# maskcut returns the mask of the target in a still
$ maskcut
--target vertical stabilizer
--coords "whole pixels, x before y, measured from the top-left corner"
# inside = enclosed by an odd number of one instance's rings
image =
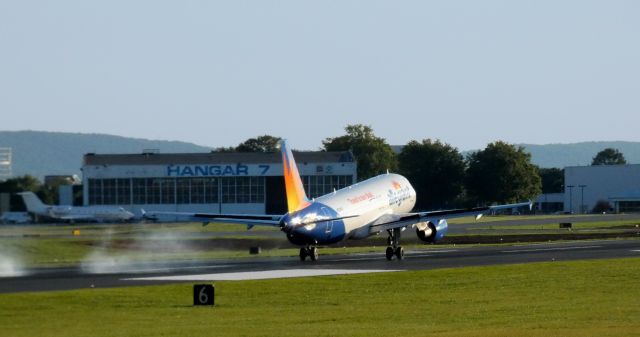
[[[284,174],[285,186],[288,210],[289,213],[294,212],[307,207],[310,203],[305,193],[303,185],[292,153],[284,139],[280,143],[281,151],[283,159]]]
[[[38,197],[35,193],[31,192],[21,192],[17,194],[22,197],[22,198],[29,212],[39,214],[46,213],[48,204],[46,206]]]

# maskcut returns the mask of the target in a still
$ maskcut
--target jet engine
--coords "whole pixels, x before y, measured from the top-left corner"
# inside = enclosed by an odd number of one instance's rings
[[[448,225],[445,219],[441,219],[435,224],[432,222],[421,222],[416,224],[416,233],[419,239],[425,242],[434,243],[442,239],[445,235],[448,229]]]

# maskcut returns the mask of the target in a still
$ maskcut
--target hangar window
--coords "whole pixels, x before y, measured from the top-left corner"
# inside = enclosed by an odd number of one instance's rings
[[[161,203],[164,204],[174,204],[176,201],[175,194],[175,179],[169,178],[165,179],[159,179],[161,182]]]
[[[317,184],[317,176],[308,176],[308,182],[309,183],[305,184],[307,191],[307,193],[310,198],[314,198],[318,196],[319,196],[319,194]]]
[[[147,194],[146,187],[147,189],[146,180],[148,179],[142,178],[133,178],[132,181],[133,203],[136,204],[146,204],[147,202]]]
[[[640,212],[640,201],[619,201],[619,207],[618,211],[622,213],[629,212]]]
[[[117,179],[116,183],[117,185],[117,200],[116,204],[124,205],[132,203],[131,202],[131,183],[130,179]]]
[[[265,181],[264,177],[223,177],[219,179],[222,199],[222,203],[262,203],[265,199]]]
[[[334,189],[337,190],[348,186],[352,184],[352,176],[348,175],[334,175],[330,176],[301,176],[305,190],[309,198],[316,198],[323,195],[333,192]]]
[[[89,206],[90,205],[101,205],[102,203],[102,180],[98,179],[88,179]]]
[[[250,190],[250,201],[248,202],[255,203],[263,203],[265,199],[265,177],[251,177],[250,180],[251,187],[250,185],[251,192]]]
[[[107,205],[111,205],[116,204],[116,192],[117,190],[116,179],[103,179],[103,204]]]
[[[150,178],[152,179],[146,179],[146,183],[147,187],[146,189],[147,193],[147,204],[160,204],[161,202],[160,195],[161,197],[160,188],[160,183],[161,185],[160,179]]]
[[[178,204],[186,204],[190,203],[191,195],[191,178],[177,178],[176,181],[176,194],[177,200],[176,200]]]
[[[222,196],[222,203],[236,203],[235,178],[233,177],[224,177],[220,179],[221,192]]]
[[[191,178],[191,203],[194,204],[201,204],[205,203],[205,183],[206,179],[200,178]]]
[[[204,178],[205,188],[205,202],[211,204],[220,202],[219,201],[219,179],[215,178],[206,178],[205,180]]]
[[[250,177],[235,177],[236,189],[236,203],[250,203],[250,191],[251,193],[250,184]]]

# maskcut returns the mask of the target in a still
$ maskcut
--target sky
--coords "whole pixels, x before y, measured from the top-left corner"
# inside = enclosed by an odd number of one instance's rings
[[[492,141],[539,144],[602,140],[640,141],[640,1],[543,1],[345,1],[203,1],[64,1],[5,1],[0,1],[0,130],[37,130],[112,134],[130,137],[185,141],[212,147],[236,145],[246,139],[266,134],[287,138],[294,149],[319,149],[324,138],[343,135],[345,125],[359,123],[372,126],[376,134],[394,145],[427,138],[438,139],[464,150],[482,148]]]

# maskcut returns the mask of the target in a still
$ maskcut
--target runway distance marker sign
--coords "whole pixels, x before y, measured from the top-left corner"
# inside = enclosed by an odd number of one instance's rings
[[[193,300],[194,306],[206,305],[213,306],[215,303],[215,290],[214,285],[210,284],[197,284],[193,286]]]

